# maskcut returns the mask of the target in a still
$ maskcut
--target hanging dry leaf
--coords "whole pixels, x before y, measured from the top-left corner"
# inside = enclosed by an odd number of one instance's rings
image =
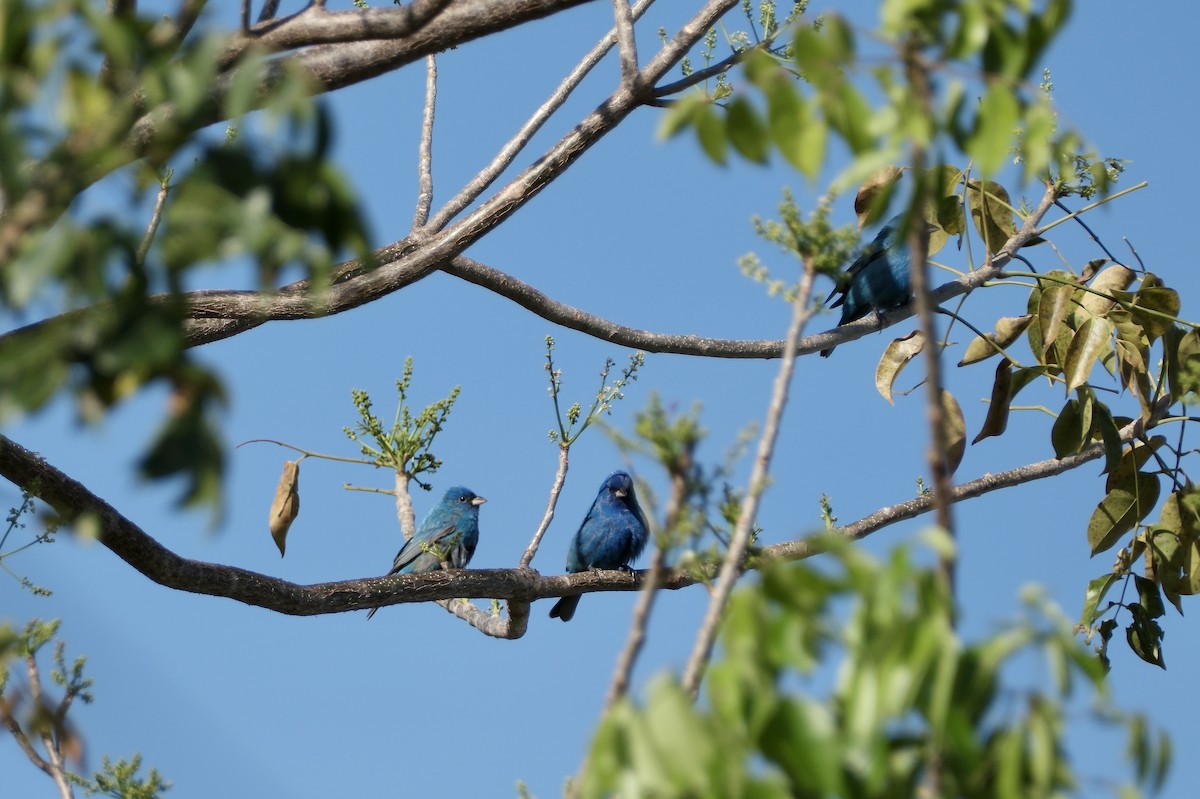
[[[892,397],[892,390],[894,383],[900,372],[909,361],[923,350],[925,342],[924,335],[919,331],[914,331],[906,336],[893,340],[886,349],[877,365],[875,380],[876,388],[886,401],[894,405]]]
[[[297,516],[299,511],[298,477],[299,461],[285,461],[283,472],[277,487],[270,511],[269,525],[272,536],[283,558],[285,552],[286,538],[291,525]]]

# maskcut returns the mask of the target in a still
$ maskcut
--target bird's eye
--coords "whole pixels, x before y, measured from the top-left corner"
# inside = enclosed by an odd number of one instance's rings
[[[464,503],[469,501],[469,499],[468,495],[464,494],[459,497],[459,501]]]

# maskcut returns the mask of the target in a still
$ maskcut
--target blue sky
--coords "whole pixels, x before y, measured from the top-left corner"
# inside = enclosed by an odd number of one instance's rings
[[[3,620],[61,617],[69,655],[87,655],[97,701],[71,714],[86,736],[91,763],[137,751],[176,785],[170,796],[505,796],[520,778],[540,797],[555,797],[582,757],[630,618],[634,594],[589,595],[570,625],[546,618],[551,601],[535,604],[528,634],[517,642],[488,639],[433,605],[386,608],[369,623],[361,612],[300,619],[158,587],[95,544],[65,535],[10,562],[12,568],[55,591],[49,600],[32,596],[0,578]],[[340,429],[354,420],[350,389],[367,389],[385,417],[406,355],[415,358],[414,402],[423,405],[461,384],[463,393],[435,450],[444,461],[435,490],[462,483],[486,497],[474,567],[514,566],[542,514],[556,464],[543,361],[545,335],[554,335],[567,398],[587,402],[605,357],[624,361],[628,351],[555,327],[483,289],[437,274],[373,305],[329,319],[268,325],[196,353],[222,370],[232,400],[223,431],[228,444],[269,437],[331,454],[356,454]],[[658,142],[660,110],[639,112],[468,254],[567,303],[637,328],[720,337],[782,337],[789,310],[738,273],[736,258],[754,249],[781,275],[791,266],[752,234],[751,215],[772,216],[785,185],[810,209],[817,193],[785,165],[713,167],[690,137]],[[9,427],[6,433],[84,483],[183,556],[235,565],[305,584],[384,573],[401,540],[389,498],[341,490],[342,482],[388,486],[383,473],[309,460],[301,468],[302,509],[282,561],[268,534],[265,517],[286,451],[262,444],[231,451],[227,479],[228,521],[214,533],[203,514],[176,514],[173,488],[139,483],[132,468],[166,399],[153,390],[121,407],[101,426],[81,427],[67,402]],[[1200,60],[1191,38],[1200,14],[1185,4],[1144,6],[1096,0],[1080,5],[1063,38],[1046,54],[1062,115],[1105,154],[1130,160],[1125,185],[1147,180],[1150,186],[1087,217],[1117,253],[1128,236],[1149,268],[1185,296],[1184,318],[1195,318],[1187,299],[1199,291],[1182,212],[1196,183],[1191,88]],[[924,427],[918,393],[889,407],[873,390],[874,364],[887,341],[912,329],[910,324],[840,347],[832,359],[801,359],[760,519],[766,542],[787,540],[819,526],[818,497],[828,492],[843,523],[912,495],[923,469]],[[1019,587],[1038,582],[1071,618],[1078,615],[1084,584],[1110,567],[1110,555],[1089,559],[1084,526],[1103,489],[1098,466],[958,506],[965,634],[983,635],[1017,613]],[[434,157],[435,208],[481,167],[610,24],[610,4],[596,3],[443,55]],[[408,230],[416,194],[415,154],[425,75],[416,66],[328,98],[337,120],[337,157],[364,199],[378,245],[396,240]],[[653,390],[679,409],[700,400],[709,437],[699,455],[716,464],[746,424],[761,421],[777,363],[648,355],[645,370],[610,419],[623,430]],[[1185,750],[1192,721],[1190,675],[1200,658],[1194,624],[1171,612],[1165,621],[1167,672],[1141,664],[1114,646],[1116,703],[1149,711]],[[573,450],[570,476],[535,568],[558,574],[568,541],[605,475],[622,462],[600,431],[589,431]],[[634,680],[639,689],[655,673],[681,669],[705,603],[704,591],[692,589],[662,596]],[[1051,456],[1048,416],[1015,414],[1006,435],[967,449],[959,480]],[[618,64],[610,56],[527,151],[526,164],[600,101],[615,84]],[[52,796],[53,787],[6,738],[0,739],[0,771],[13,796]],[[1072,741],[1078,771],[1115,776],[1121,742],[1082,728]],[[973,434],[984,418],[992,366],[948,372]],[[972,297],[966,312],[980,327],[1024,309],[1024,291],[998,287]],[[863,544],[877,553],[913,537],[927,519],[887,529]],[[680,22],[674,7],[639,24],[642,54],[657,49],[656,28]],[[1100,254],[1069,230],[1060,243],[1077,265]],[[204,277],[214,285],[245,285],[249,275],[233,266]],[[1190,796],[1182,762],[1164,795]],[[871,21],[872,3],[838,5],[856,20]],[[637,462],[641,475],[663,491],[662,474]],[[837,219],[852,222],[851,199],[836,203]],[[5,508],[17,502],[11,486],[0,486]],[[417,495],[417,515],[429,509],[430,495]],[[825,315],[808,332],[833,325]]]

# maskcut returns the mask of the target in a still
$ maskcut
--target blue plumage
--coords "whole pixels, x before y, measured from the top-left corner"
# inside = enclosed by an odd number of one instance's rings
[[[624,471],[616,471],[606,478],[596,498],[571,543],[567,556],[566,568],[569,573],[577,573],[592,569],[613,569],[626,568],[643,550],[649,538],[649,526],[638,504],[632,479]],[[564,596],[551,608],[550,617],[569,621],[574,614],[581,596]]]
[[[479,506],[487,500],[464,487],[456,486],[447,490],[440,502],[431,509],[413,536],[399,551],[388,574],[406,574],[439,570],[444,562],[453,568],[466,568],[477,546],[479,533],[478,520]],[[374,608],[368,612],[368,619],[379,609]]]
[[[831,307],[843,307],[838,327],[862,318],[872,311],[884,311],[903,306],[911,300],[911,258],[906,236],[901,225],[903,216],[897,216],[889,220],[848,269],[831,295],[838,298],[831,303]],[[822,357],[827,357],[833,351],[832,347],[821,352]]]

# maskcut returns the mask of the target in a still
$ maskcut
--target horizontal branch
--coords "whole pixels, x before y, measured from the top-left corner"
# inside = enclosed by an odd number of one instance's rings
[[[77,481],[7,437],[0,435],[0,475],[53,508],[69,524],[87,515],[97,522],[99,542],[150,580],[169,588],[224,598],[290,615],[307,616],[374,608],[397,604],[457,599],[463,597],[507,600],[513,617],[508,620],[452,602],[450,609],[488,634],[506,638],[520,637],[526,627],[529,601],[583,593],[643,590],[647,572],[592,571],[569,575],[544,576],[532,569],[473,569],[375,577],[309,585],[302,585],[240,568],[188,559],[173,553]],[[1103,445],[1095,444],[1075,455],[1044,461],[985,476],[953,488],[952,503],[1070,471],[1103,455]],[[856,541],[895,523],[921,515],[932,508],[928,494],[881,510],[833,532]],[[793,560],[812,556],[821,550],[821,535],[764,547],[757,556]],[[709,564],[702,573],[666,570],[656,587],[674,591],[713,577],[717,564]],[[1153,427],[1165,412],[1170,400],[1163,398],[1146,426],[1136,421],[1120,431],[1126,441]]]

